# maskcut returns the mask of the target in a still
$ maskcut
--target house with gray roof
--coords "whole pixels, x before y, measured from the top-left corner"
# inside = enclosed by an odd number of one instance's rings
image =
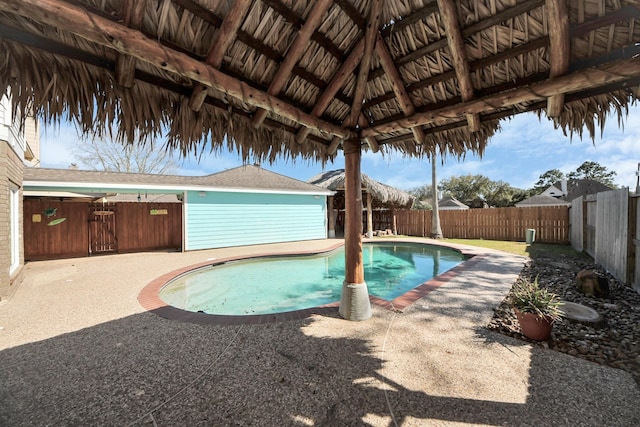
[[[444,196],[438,203],[438,210],[466,210],[470,209],[469,206],[461,202],[452,196]]]
[[[535,195],[515,204],[516,207],[528,207],[551,206],[570,206],[571,203],[557,198],[545,195]]]
[[[611,188],[597,181],[589,179],[572,179],[568,180],[564,179],[555,183],[549,187],[539,195],[535,195],[520,202],[514,205],[520,207],[549,206],[571,206],[571,201],[581,196],[585,196],[611,190]]]
[[[613,188],[592,179],[564,179],[557,182],[550,186],[541,194],[569,202],[579,197],[590,195],[612,190]]]
[[[150,240],[156,234],[174,233],[179,228],[179,250],[193,250],[327,238],[327,198],[334,192],[272,172],[255,165],[246,165],[206,176],[177,176],[60,169],[24,168],[24,186],[27,198],[33,200],[35,205],[32,211],[25,209],[24,219],[32,239],[46,240],[47,236],[56,233],[69,239],[85,240],[92,230],[84,230],[86,222],[114,246],[113,252],[120,252],[119,247],[129,247],[125,239],[140,238],[130,236],[146,234]],[[86,247],[98,250],[101,246],[90,242]],[[71,252],[77,256],[82,244],[78,244]],[[55,216],[47,217],[42,213],[55,211]],[[156,199],[159,194],[169,197],[165,200]],[[83,208],[86,212],[87,219],[79,213]],[[48,225],[63,218],[53,227]],[[169,245],[175,246],[174,238]],[[135,221],[127,216],[136,216]],[[178,217],[170,220],[171,215]]]

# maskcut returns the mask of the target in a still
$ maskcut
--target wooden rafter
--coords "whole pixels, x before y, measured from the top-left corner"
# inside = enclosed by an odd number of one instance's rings
[[[373,0],[371,4],[371,8],[364,39],[364,52],[359,66],[352,104],[347,126],[347,128],[356,124],[362,108],[362,102],[364,98],[366,84],[367,84],[371,61],[378,31],[378,25],[382,10],[382,0]]]
[[[361,59],[364,49],[364,39],[360,39],[345,61],[340,66],[323,92],[316,100],[313,110],[310,113],[318,118],[323,114],[340,89],[355,70]],[[296,136],[296,141],[301,144],[311,131],[308,127],[301,128]]]
[[[226,17],[224,19],[220,27],[215,34],[205,62],[214,68],[219,69],[224,57],[225,53],[236,37],[237,32],[241,25],[252,3],[251,0],[236,0]],[[201,83],[195,83],[189,102],[190,108],[195,111],[199,111],[204,103],[209,88]]]
[[[135,71],[135,58],[122,54],[118,54],[116,60],[116,68],[115,72],[116,76],[116,80],[119,85],[128,88],[133,87]],[[146,5],[146,0],[126,0],[126,1],[123,7],[124,25],[136,30],[140,30]]]
[[[281,90],[290,76],[293,69],[303,54],[308,45],[312,35],[322,22],[322,18],[331,5],[333,0],[318,0],[314,5],[305,23],[298,33],[297,37],[288,51],[283,61],[272,80],[267,92],[270,95],[277,95]],[[257,128],[261,125],[267,115],[268,111],[264,109],[258,109],[252,121],[252,125]]]
[[[453,0],[437,0],[442,20],[446,33],[452,61],[463,102],[473,99],[474,95],[473,87],[470,75],[470,69],[467,60],[467,55],[462,34],[458,20],[458,15],[456,10],[456,6]],[[466,114],[467,120],[470,130],[474,132],[479,131],[481,126],[478,114]]]
[[[381,34],[379,34],[376,43],[376,52],[385,71],[387,78],[390,80],[393,90],[402,110],[406,116],[412,116],[415,112],[415,107],[408,94],[405,88],[404,83],[394,63],[390,53]],[[420,127],[414,127],[411,129],[417,144],[422,144],[425,139],[424,133]]]
[[[45,2],[36,0],[0,0],[0,3],[13,13],[37,19],[41,22],[75,34],[92,42],[112,49],[120,53],[130,55],[155,67],[170,71],[187,78],[207,85],[242,102],[246,102],[256,107],[270,109],[275,113],[298,123],[316,128],[324,132],[344,138],[352,137],[355,133],[350,130],[321,120],[298,109],[265,92],[257,90],[247,84],[229,76],[214,68],[182,53],[169,50],[156,41],[145,37],[137,31],[90,13],[83,9],[59,0],[49,0]]]
[[[477,114],[511,106],[544,99],[560,91],[567,93],[596,88],[603,85],[619,82],[640,76],[640,58],[632,58],[605,65],[599,68],[587,68],[577,72],[542,82],[466,102],[456,104],[438,109],[416,113],[410,117],[399,119],[389,123],[373,126],[362,131],[363,136],[373,136],[385,133],[400,131],[408,127],[431,124],[440,121],[445,121],[453,117],[468,113]]]
[[[469,25],[462,29],[462,36],[465,38],[505,21],[507,21],[543,5],[546,0],[528,0],[506,9],[490,17]],[[420,48],[415,50],[404,56],[394,59],[394,62],[398,67],[409,63],[415,61],[447,46],[449,40],[445,37],[431,42]],[[383,72],[382,68],[370,72],[370,80],[380,77]],[[408,17],[398,22],[402,22],[411,18]]]
[[[568,8],[566,0],[547,0],[546,7],[548,15],[549,37],[550,43],[549,50],[550,72],[550,78],[554,78],[563,75],[569,70],[570,62],[570,37],[568,13]],[[564,108],[564,93],[558,93],[549,97],[547,101],[547,115],[551,117],[558,117]]]
[[[279,0],[262,0],[262,3],[266,4],[277,12],[289,23],[294,27],[299,30],[303,27],[305,20],[294,12],[286,5]],[[324,48],[328,52],[336,58],[341,61],[344,59],[344,55],[340,48],[325,35],[318,31],[314,31],[310,38],[312,40]]]
[[[434,0],[428,3],[420,9],[409,15],[405,17],[402,17],[396,21],[392,24],[387,26],[381,32],[382,37],[387,37],[394,32],[400,31],[438,11],[437,1]]]
[[[613,84],[609,85],[601,86],[595,89],[590,89],[566,95],[565,100],[566,104],[583,100],[590,97],[601,95],[621,90],[629,90],[629,87],[637,87],[636,85],[640,84],[640,77],[636,77]],[[490,113],[481,114],[482,121],[494,120],[498,120],[525,112],[532,112],[540,110],[546,107],[546,101],[540,101],[529,104],[526,108],[518,107],[514,107]],[[424,130],[425,136],[462,128],[468,125],[466,120],[459,120],[454,122],[431,127]],[[381,140],[379,144],[383,145],[406,141],[413,139],[412,134],[406,134]]]
[[[373,0],[371,6],[370,13],[365,32],[363,53],[359,65],[353,100],[350,113],[343,123],[343,126],[349,128],[355,125],[359,122],[362,109],[362,102],[364,98],[365,89],[368,79],[368,75],[378,32],[378,26],[382,10],[382,0]],[[378,144],[373,139],[376,135],[369,135],[365,139],[374,152],[378,150]],[[328,149],[330,153],[334,152],[337,148],[339,143],[339,138],[335,137]]]

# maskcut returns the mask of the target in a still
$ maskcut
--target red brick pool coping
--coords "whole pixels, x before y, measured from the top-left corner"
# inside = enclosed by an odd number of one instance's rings
[[[280,313],[256,315],[219,315],[188,311],[171,306],[160,299],[159,292],[166,284],[178,277],[196,269],[218,265],[233,261],[265,257],[272,257],[306,255],[312,255],[330,252],[344,246],[340,243],[319,251],[302,251],[250,254],[252,255],[227,257],[188,266],[175,270],[158,277],[145,286],[138,295],[138,301],[146,310],[167,319],[199,324],[233,325],[271,323],[303,319],[316,315],[334,315],[338,313],[339,302],[312,308]],[[371,303],[389,310],[402,310],[409,306],[419,299],[448,282],[465,270],[481,261],[484,255],[470,255],[458,249],[446,247],[460,252],[469,258],[451,269],[435,277],[400,296],[390,301],[371,295],[369,297]],[[439,246],[429,243],[425,245]]]

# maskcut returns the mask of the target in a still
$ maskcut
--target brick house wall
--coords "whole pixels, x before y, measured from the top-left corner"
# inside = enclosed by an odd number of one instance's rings
[[[10,275],[11,258],[10,247],[10,214],[9,201],[10,189],[16,187],[20,189],[18,214],[21,219],[23,214],[22,192],[23,170],[23,162],[13,149],[9,145],[8,141],[0,140],[0,300],[5,299],[11,295],[15,290],[17,284],[22,279],[22,266],[24,265],[23,236],[23,230],[22,221],[19,221],[19,232],[20,248],[19,259],[20,266]]]

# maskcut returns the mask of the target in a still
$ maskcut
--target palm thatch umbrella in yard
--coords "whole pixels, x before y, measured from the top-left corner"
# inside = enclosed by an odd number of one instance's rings
[[[366,196],[367,228],[367,237],[373,237],[373,220],[372,216],[373,208],[384,208],[391,209],[392,215],[395,208],[411,208],[415,197],[406,192],[374,180],[364,174],[361,174],[361,190]],[[338,204],[337,208],[344,208],[344,200],[343,196],[345,188],[346,174],[344,169],[323,172],[315,176],[307,181],[310,183],[333,191],[338,192],[338,198],[342,203]],[[330,237],[335,236],[333,210],[334,206],[333,197],[329,197],[329,233]]]
[[[86,133],[116,132],[125,143],[142,143],[168,129],[167,144],[189,154],[236,150],[245,161],[263,162],[283,158],[314,160],[324,165],[340,155],[345,155],[346,227],[346,270],[340,312],[347,319],[362,320],[371,315],[364,275],[359,228],[361,208],[360,158],[363,149],[383,154],[395,151],[411,157],[429,157],[433,154],[461,156],[468,151],[482,154],[489,138],[499,129],[500,120],[525,111],[536,111],[566,132],[582,134],[584,128],[592,135],[610,111],[622,118],[628,105],[640,96],[639,1],[626,0],[306,0],[0,0],[0,92],[11,91],[14,110],[22,113],[33,112],[47,124],[69,116]]]

